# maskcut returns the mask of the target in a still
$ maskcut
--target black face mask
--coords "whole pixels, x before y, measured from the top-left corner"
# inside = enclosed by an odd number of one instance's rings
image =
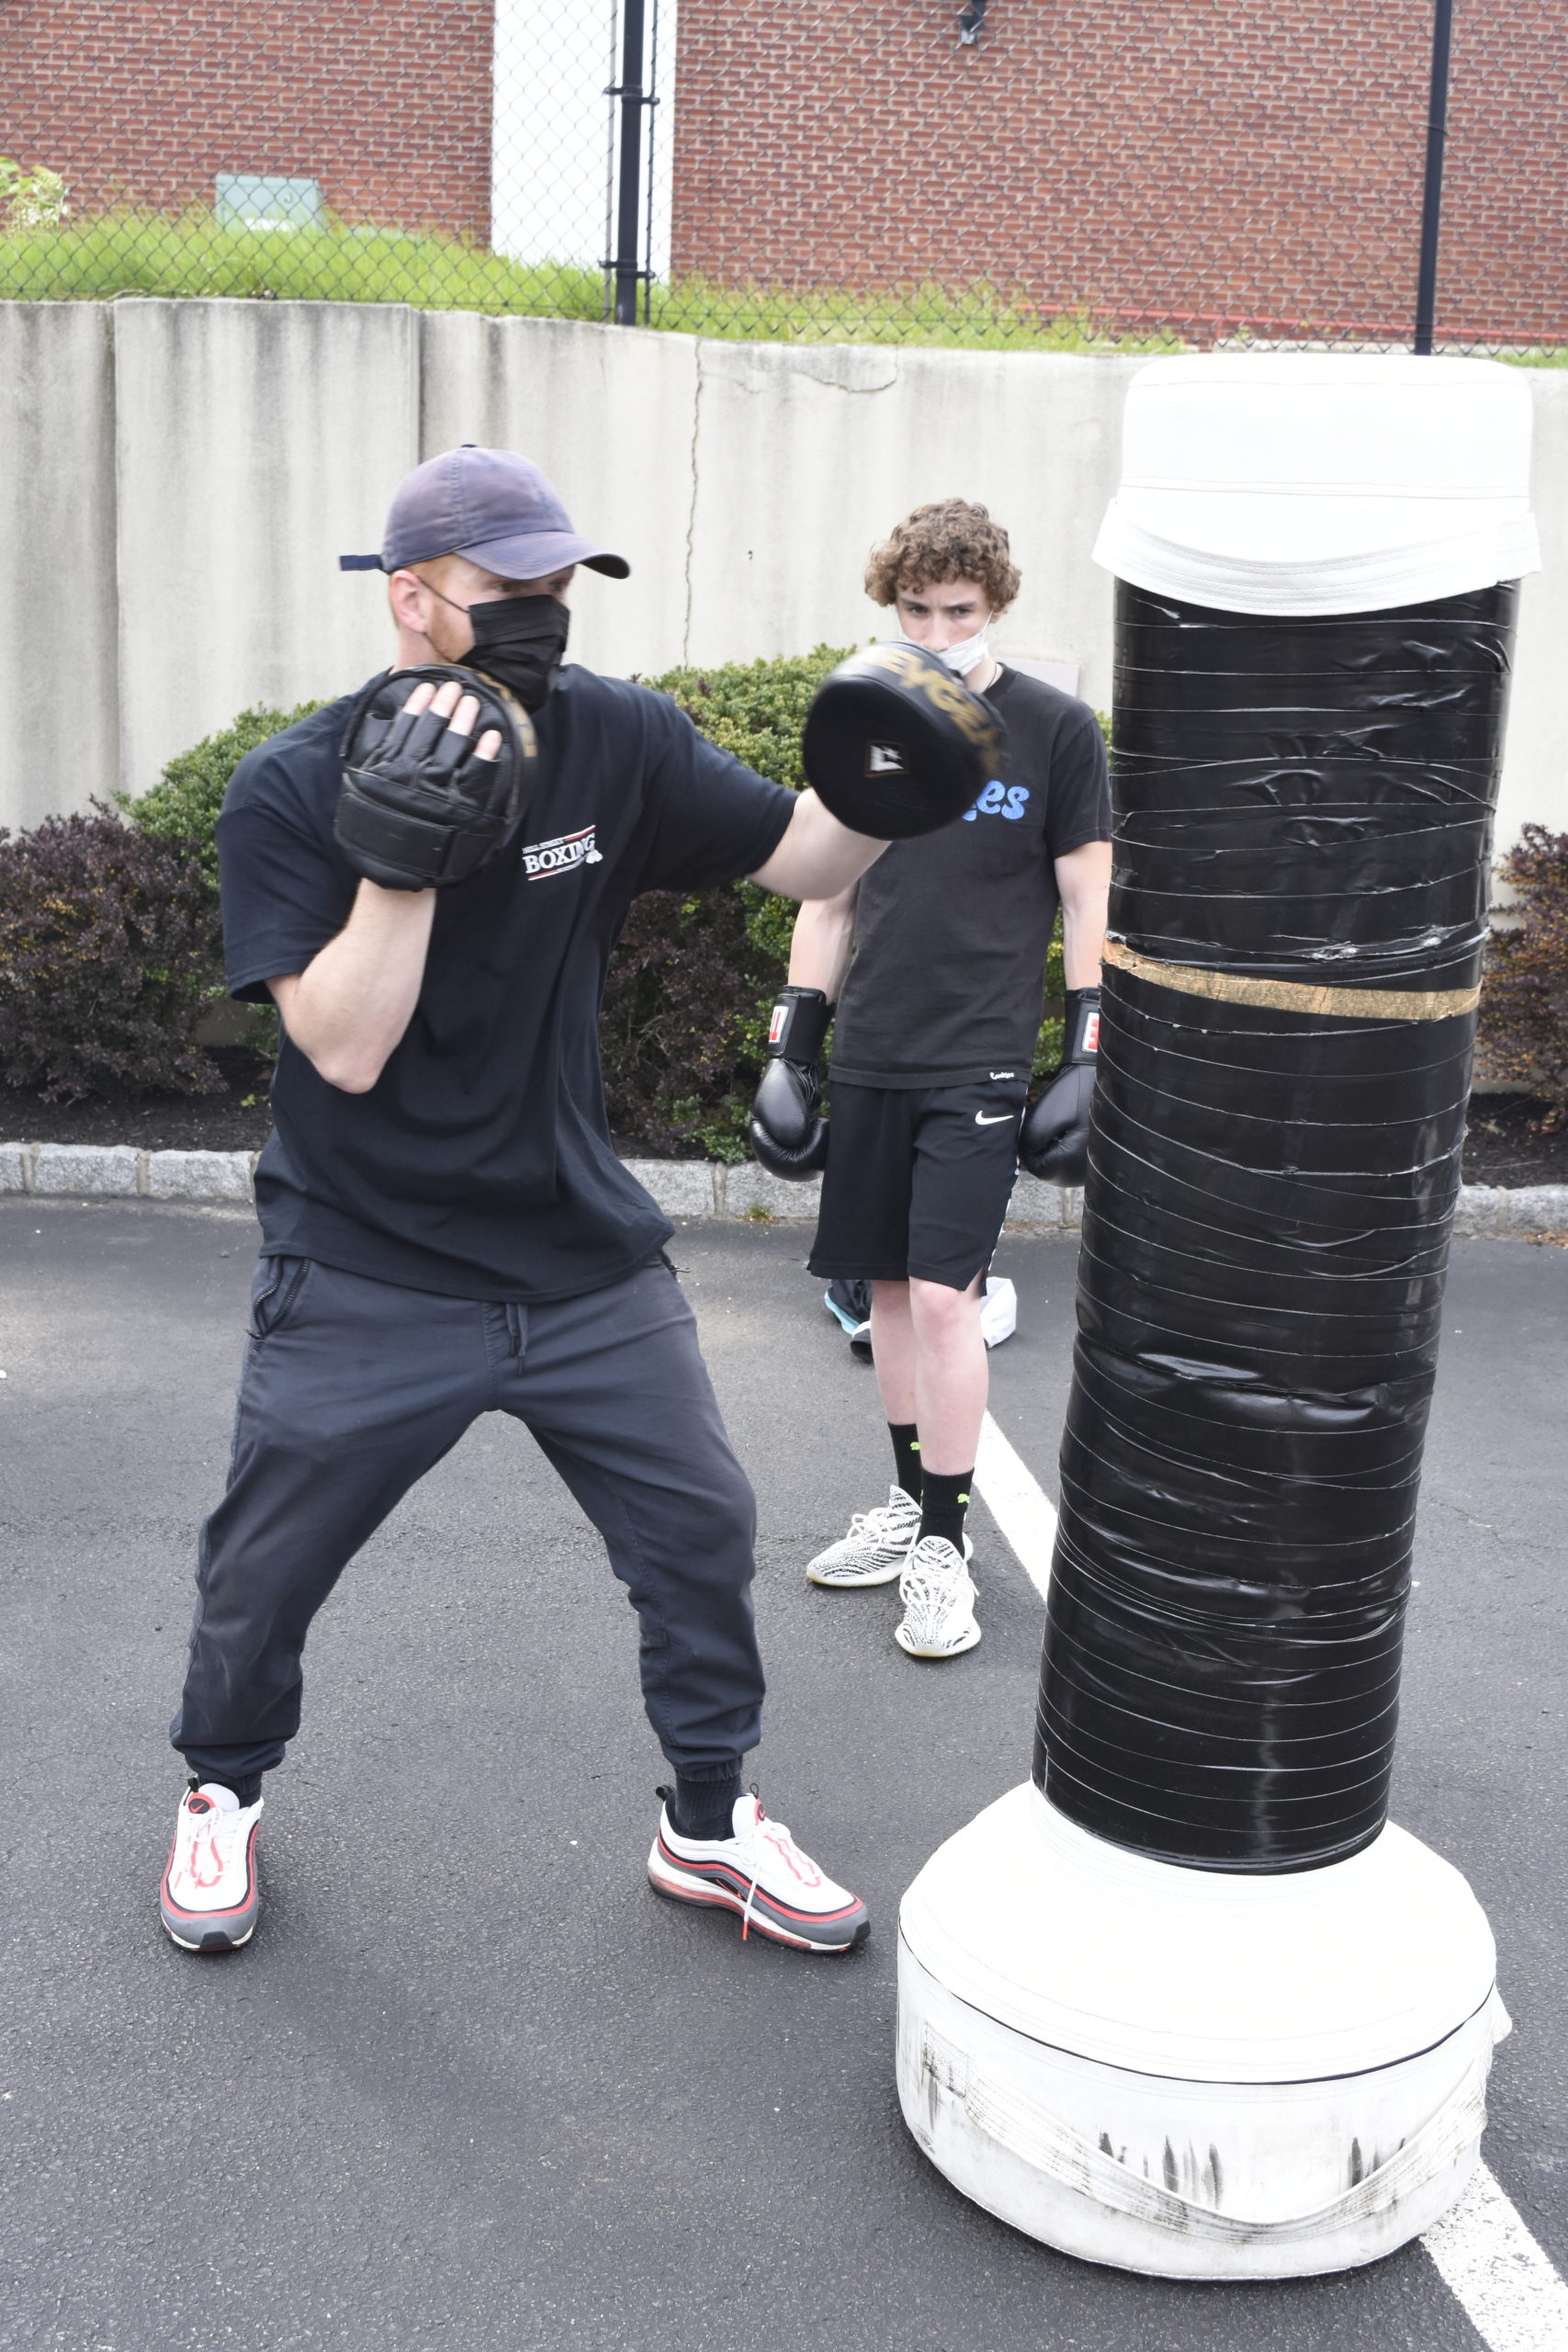
[[[531,715],[541,709],[552,688],[567,644],[570,624],[570,611],[558,598],[544,594],[479,603],[468,607],[474,632],[474,647],[462,660],[509,689]]]

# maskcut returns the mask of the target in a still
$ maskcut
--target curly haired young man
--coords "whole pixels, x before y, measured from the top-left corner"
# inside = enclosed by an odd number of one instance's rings
[[[1081,1181],[1098,1018],[1098,985],[1111,866],[1111,814],[1103,738],[1089,707],[996,659],[987,631],[1012,605],[1021,584],[1006,533],[982,506],[953,499],[918,507],[871,556],[865,584],[874,601],[895,611],[903,638],[928,650],[1003,716],[1010,745],[1004,775],[987,785],[961,821],[922,839],[897,842],[869,872],[835,897],[803,903],[795,926],[788,982],[771,1032],[815,1108],[818,1053],[833,1015],[831,1142],[810,1270],[820,1276],[870,1278],[872,1349],[897,1466],[887,1505],[864,1513],[807,1568],[814,1583],[840,1589],[898,1581],[905,1611],[895,1638],[914,1657],[953,1657],[979,1642],[964,1517],[988,1386],[979,1298],[1013,1185],[1043,1001],[1044,965],[1058,901],[1062,909],[1068,1015],[1064,1066],[1026,1120],[1025,1164],[1061,1182]]]

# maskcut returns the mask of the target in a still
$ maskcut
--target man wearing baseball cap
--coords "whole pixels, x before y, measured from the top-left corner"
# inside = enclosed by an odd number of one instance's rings
[[[255,1174],[262,1238],[227,1491],[203,1529],[188,1672],[171,1736],[190,1773],[161,1895],[167,1932],[194,1951],[231,1950],[254,1932],[262,1785],[299,1725],[304,1637],[342,1570],[402,1497],[490,1409],[525,1420],[599,1532],[639,1617],[644,1702],[673,1774],[648,1865],[660,1892],[740,1915],[745,1929],[807,1951],[849,1951],[867,1934],[867,1915],[741,1787],[741,1759],[758,1743],[763,1681],[750,1609],[754,1500],[728,1442],[665,1244],[673,1229],[610,1148],[597,1055],[597,1008],[610,951],[637,894],[698,890],[746,876],[796,899],[828,899],[850,887],[882,848],[822,805],[762,780],[700,736],[671,699],[563,662],[574,566],[625,578],[623,558],[577,531],[540,470],[512,452],[465,446],[421,465],[395,492],[380,558],[346,560],[386,571],[397,641],[393,671],[278,734],[240,763],[218,824],[230,989],[282,1015],[272,1133]]]

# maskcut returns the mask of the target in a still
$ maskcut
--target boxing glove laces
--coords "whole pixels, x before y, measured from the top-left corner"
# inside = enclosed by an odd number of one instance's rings
[[[1082,1185],[1086,1175],[1100,1011],[1100,989],[1097,987],[1065,992],[1064,1057],[1025,1115],[1020,1136],[1020,1160],[1026,1171],[1036,1178],[1066,1187]]]
[[[783,989],[773,1010],[765,1050],[767,1061],[752,1106],[750,1132],[756,1161],[774,1174],[795,1182],[810,1178],[826,1165],[829,1125],[818,1114],[821,1091],[820,1057],[833,1011],[822,990],[791,985]]]

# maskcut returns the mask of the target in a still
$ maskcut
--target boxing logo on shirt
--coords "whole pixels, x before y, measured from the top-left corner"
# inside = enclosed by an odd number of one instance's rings
[[[602,862],[602,854],[595,846],[596,826],[591,825],[577,832],[525,846],[520,855],[527,878],[532,881]]]

